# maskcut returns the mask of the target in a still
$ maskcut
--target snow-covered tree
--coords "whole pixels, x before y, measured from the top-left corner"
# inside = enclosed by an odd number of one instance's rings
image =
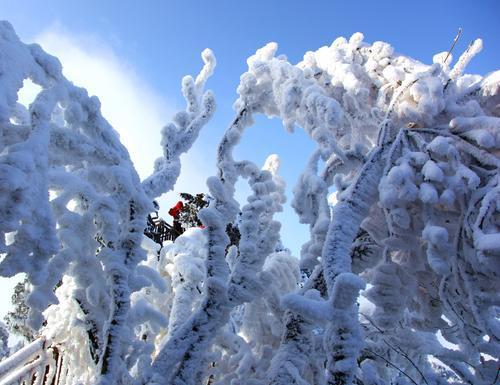
[[[198,217],[198,213],[202,208],[206,207],[208,203],[204,194],[200,193],[195,195],[192,195],[188,193],[180,193],[181,198],[183,199],[184,203],[180,211],[178,220],[180,221],[184,228],[198,227],[202,226],[202,224]]]
[[[163,248],[143,236],[145,220],[155,198],[173,188],[180,171],[179,154],[187,151],[214,111],[214,96],[203,88],[216,63],[211,51],[203,51],[205,66],[196,79],[185,77],[181,85],[188,105],[162,131],[163,156],[155,164],[153,175],[141,183],[123,146],[100,113],[98,100],[62,77],[60,63],[35,45],[22,45],[8,23],[0,24],[0,127],[2,131],[0,228],[4,235],[0,273],[8,277],[23,271],[28,276],[31,325],[36,328],[46,321],[40,333],[63,352],[64,383],[226,385],[345,384],[492,384],[498,381],[500,285],[498,269],[500,265],[500,71],[484,76],[463,74],[466,66],[483,45],[476,39],[453,65],[451,53],[439,53],[430,66],[399,54],[386,42],[365,43],[360,32],[309,53],[297,64],[292,64],[282,55],[276,56],[277,44],[267,44],[248,59],[248,71],[241,76],[234,116],[217,149],[217,174],[206,181],[211,202],[197,214],[205,228],[193,228]],[[285,201],[285,182],[279,175],[279,159],[273,154],[262,168],[247,160],[235,160],[233,151],[258,113],[280,119],[287,130],[304,129],[317,145],[295,186],[292,204],[301,222],[309,225],[310,239],[302,248],[300,261],[281,245],[280,223],[274,217]],[[28,110],[17,102],[17,93],[27,77],[43,88]],[[234,199],[238,178],[247,179],[251,192],[244,206]],[[227,230],[237,223],[239,241],[230,242]],[[337,203],[331,209],[327,198],[335,191]]]
[[[147,214],[152,208],[153,199],[172,188],[180,171],[179,156],[189,148],[214,110],[214,97],[203,91],[205,81],[212,72],[215,62],[210,51],[204,52],[205,68],[195,80],[187,76],[183,81],[183,89],[188,105],[162,132],[163,157],[157,160],[152,175],[141,183],[126,150],[121,144],[116,133],[101,115],[99,101],[64,78],[59,61],[46,53],[37,45],[22,45],[9,23],[1,22],[0,27],[1,70],[0,75],[0,126],[2,130],[0,165],[2,182],[1,191],[1,251],[0,274],[9,277],[21,272],[26,273],[30,286],[27,301],[31,326],[36,329],[47,319],[47,328],[42,332],[59,344],[68,344],[65,363],[81,363],[68,366],[68,378],[105,384],[131,381],[130,367],[134,365],[136,339],[133,320],[143,321],[135,312],[148,313],[146,308],[131,303],[131,294],[150,284],[155,272],[138,264],[146,258],[146,251],[141,247]],[[17,95],[26,78],[43,88],[28,109],[17,102]],[[62,281],[61,285],[54,294],[54,287]]]

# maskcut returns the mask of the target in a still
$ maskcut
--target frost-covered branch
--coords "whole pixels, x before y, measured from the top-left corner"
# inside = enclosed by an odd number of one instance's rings
[[[189,150],[198,136],[201,129],[210,119],[215,111],[215,97],[211,91],[204,91],[204,87],[207,80],[213,73],[216,63],[215,57],[211,50],[207,49],[202,52],[202,58],[205,64],[195,81],[191,76],[184,77],[182,81],[182,91],[187,103],[186,110],[177,113],[174,117],[173,122],[165,126],[162,131],[161,145],[163,150],[163,156],[155,161],[153,174],[145,179],[142,183],[147,195],[152,199],[157,197],[173,188],[181,170],[180,156]]]
[[[172,188],[180,172],[180,155],[188,150],[214,111],[214,96],[203,88],[216,63],[211,51],[203,51],[205,65],[196,79],[186,77],[182,84],[187,105],[162,132],[163,155],[155,164],[154,174],[141,183],[116,133],[101,116],[99,101],[63,78],[60,63],[37,47],[22,44],[7,23],[0,24],[0,161],[1,239],[0,274],[9,277],[24,271],[30,283],[28,301],[34,327],[48,321],[41,333],[63,349],[61,383],[264,385],[269,384],[442,384],[446,383],[488,385],[497,381],[500,350],[498,281],[500,190],[499,169],[500,71],[482,77],[465,74],[465,66],[483,46],[477,39],[454,64],[449,52],[436,54],[430,66],[396,53],[386,42],[365,43],[360,33],[307,53],[299,64],[292,64],[282,55],[276,57],[277,45],[271,42],[248,59],[248,70],[241,76],[234,116],[217,149],[217,175],[208,179],[210,205],[198,214],[205,228],[190,230],[160,251],[142,238],[151,200]],[[270,157],[262,170],[249,160],[235,160],[235,150],[258,113],[280,119],[288,132],[302,127],[316,145],[294,189],[292,204],[301,222],[309,226],[310,240],[302,246],[300,266],[304,278],[298,284],[299,264],[280,241],[280,225],[275,218],[285,200],[284,182],[277,174],[278,158]],[[43,88],[28,109],[16,102],[18,93],[27,77]],[[251,192],[244,206],[234,199],[238,178],[247,179]],[[239,237],[230,248],[227,230],[238,231]],[[337,199],[332,210],[328,197],[334,191]],[[71,341],[83,341],[71,350]]]

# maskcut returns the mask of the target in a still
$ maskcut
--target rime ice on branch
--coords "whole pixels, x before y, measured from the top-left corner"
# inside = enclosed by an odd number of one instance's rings
[[[211,91],[204,92],[204,87],[207,80],[213,73],[216,63],[215,57],[210,50],[206,48],[201,55],[205,65],[195,81],[191,76],[186,76],[182,81],[182,91],[187,103],[186,110],[177,113],[174,117],[173,122],[166,125],[162,131],[161,143],[163,151],[163,157],[156,159],[154,167],[154,173],[142,183],[146,193],[149,197],[154,198],[172,189],[181,171],[180,158],[181,154],[188,151],[198,136],[200,130],[212,116],[215,110],[215,98]]]
[[[497,199],[499,99],[498,71],[484,78],[463,74],[465,64],[481,49],[481,41],[476,41],[452,68],[436,56],[435,63],[429,66],[398,54],[386,43],[365,44],[361,34],[354,34],[349,41],[340,37],[332,45],[307,54],[302,62],[294,66],[282,56],[275,57],[277,46],[269,43],[248,60],[249,69],[241,78],[235,118],[220,146],[219,160],[222,185],[231,185],[239,163],[229,155],[254,113],[279,117],[290,132],[296,126],[302,127],[319,144],[295,189],[294,206],[303,222],[311,225],[311,240],[303,249],[302,267],[310,273],[319,262],[325,282],[312,284],[310,290],[319,290],[326,284],[323,302],[297,298],[283,303],[302,314],[288,316],[281,349],[277,351],[270,374],[272,383],[332,383],[407,381],[422,383],[440,382],[440,372],[459,381],[470,382],[472,377],[485,384],[495,379],[493,356],[498,356],[498,318],[496,314],[498,277],[494,267],[498,262],[498,250],[495,245],[500,232],[497,223],[498,209],[491,199]],[[315,354],[303,355],[304,363],[287,354],[295,343],[310,342],[319,329],[324,334],[324,349],[317,350],[327,361],[327,376],[321,380],[315,377]],[[372,286],[365,294],[376,307],[372,314],[358,314],[355,304],[362,282],[350,276],[352,269]],[[338,192],[339,202],[330,216],[326,201],[328,190],[334,187]],[[308,326],[313,307],[325,312],[322,321]],[[436,338],[437,332],[461,350],[456,353],[440,344]],[[339,303],[335,293],[353,292]],[[429,341],[421,346],[414,345],[420,339]],[[405,345],[405,339],[410,333],[412,340]],[[366,331],[364,341],[359,327]]]
[[[464,74],[466,65],[483,45],[477,39],[454,64],[450,54],[438,53],[430,66],[398,54],[385,42],[365,43],[360,32],[309,53],[296,66],[277,53],[277,44],[268,44],[248,59],[248,71],[241,76],[234,116],[217,150],[217,175],[208,179],[210,205],[199,213],[205,228],[189,231],[161,251],[142,237],[143,223],[152,198],[172,188],[180,171],[179,155],[187,151],[214,110],[214,97],[202,89],[216,62],[209,50],[204,52],[205,67],[195,81],[189,76],[182,81],[187,105],[162,132],[163,157],[156,161],[153,175],[141,183],[114,131],[100,115],[98,101],[62,77],[59,63],[36,46],[21,44],[7,23],[0,26],[0,144],[2,256],[0,274],[7,276],[26,271],[31,284],[32,321],[42,322],[41,312],[47,308],[45,335],[60,343],[82,340],[77,348],[67,351],[68,382],[241,385],[336,384],[491,384],[498,380],[500,284],[498,270],[500,255],[500,72],[482,76]],[[298,288],[299,264],[280,242],[280,225],[274,217],[285,201],[283,180],[277,175],[278,158],[270,157],[263,170],[248,160],[234,159],[234,150],[258,113],[280,119],[288,132],[302,127],[317,145],[296,185],[292,202],[300,221],[309,225],[311,239],[302,247],[300,264],[303,280]],[[16,102],[17,92],[28,77],[43,88],[28,111]],[[237,179],[246,178],[252,191],[242,208],[235,198]],[[239,243],[228,248],[227,228],[237,228],[241,236]],[[326,197],[335,190],[338,201],[332,211]]]

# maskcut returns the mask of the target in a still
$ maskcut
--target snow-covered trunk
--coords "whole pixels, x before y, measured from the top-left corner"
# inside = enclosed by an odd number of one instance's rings
[[[218,331],[228,320],[230,308],[227,298],[227,283],[229,272],[225,259],[225,247],[228,243],[228,238],[225,232],[225,222],[213,216],[209,209],[205,209],[200,215],[207,231],[207,245],[208,249],[206,263],[207,278],[204,284],[204,298],[199,308],[169,341],[165,345],[174,345],[170,342],[177,342],[180,334],[184,340],[182,346],[177,346],[178,351],[175,355],[169,354],[168,357],[176,367],[173,372],[169,383],[180,385],[194,385],[199,384],[206,369],[206,355]],[[214,195],[215,190],[212,184],[210,192]],[[219,180],[213,179],[212,182],[218,184]],[[215,200],[222,198],[215,195]],[[182,353],[181,358],[178,353]],[[175,357],[180,358],[175,361]]]
[[[100,326],[97,322],[90,314],[90,310],[84,305],[83,301],[83,297],[78,297],[77,293],[75,293],[75,299],[84,315],[87,326],[87,333],[89,344],[89,352],[92,359],[95,364],[99,362],[101,357],[100,350],[103,345],[103,341],[101,341],[101,333]]]
[[[213,200],[209,207],[200,211],[199,216],[205,227],[207,242],[206,272],[207,278],[204,284],[204,296],[201,304],[189,318],[170,336],[153,361],[153,367],[152,384],[171,384],[174,380],[181,384],[196,384],[198,377],[204,370],[204,361],[203,357],[220,327],[226,322],[229,316],[229,306],[227,298],[227,283],[229,275],[229,270],[225,258],[225,249],[230,240],[225,231],[227,223],[231,222],[237,212],[233,198],[234,188],[227,187],[235,184],[236,178],[232,169],[226,176],[221,166],[220,177],[210,177],[207,182]],[[229,135],[225,135],[219,146],[219,163],[223,166],[226,155],[233,144]],[[246,113],[242,111],[233,122],[227,131],[241,131]],[[231,166],[233,162],[228,162],[226,166]]]
[[[303,385],[308,383],[303,377],[306,372],[310,371],[314,372],[315,368],[308,368],[309,365],[315,353],[314,348],[313,323],[302,315],[291,310],[287,310],[284,316],[284,330],[279,349],[273,358],[268,373],[268,381],[269,385],[285,385],[292,384]],[[327,292],[322,271],[322,267],[318,265],[309,278],[304,286],[300,291],[301,295],[312,289],[318,291],[320,295],[327,296]],[[317,375],[313,375],[314,385],[321,385],[323,377],[322,371]],[[322,363],[316,363],[318,367],[322,367]]]
[[[219,329],[228,322],[230,310],[246,301],[252,301],[263,289],[258,276],[266,257],[272,252],[279,237],[279,224],[273,220],[273,215],[281,209],[281,204],[284,200],[284,185],[276,174],[279,166],[278,157],[270,157],[266,163],[267,170],[261,170],[250,162],[235,162],[232,158],[232,150],[248,121],[246,109],[242,109],[229,128],[219,147],[218,158],[220,176],[210,178],[207,182],[213,200],[209,207],[200,212],[199,216],[205,226],[208,250],[206,264],[205,297],[200,308],[172,335],[154,362],[154,367],[157,372],[161,370],[164,377],[177,384],[197,384],[206,370],[205,357]],[[226,246],[229,241],[226,231],[227,224],[233,221],[237,210],[234,199],[234,185],[239,175],[248,178],[253,193],[248,199],[249,203],[242,208],[241,237],[238,257],[232,262],[230,275],[226,257]],[[182,356],[182,360],[173,359],[172,354],[176,357]],[[171,363],[165,363],[169,356]]]
[[[101,365],[101,375],[100,384],[104,385],[113,384],[120,384],[124,375],[121,371],[126,367],[124,361],[126,351],[123,347],[124,340],[129,333],[127,319],[130,308],[130,283],[132,271],[140,260],[143,253],[141,245],[147,210],[132,199],[129,203],[129,215],[122,224],[123,232],[123,238],[119,240],[115,250],[110,251],[114,254],[108,269],[112,298],[112,310],[107,331],[106,346],[103,353]]]
[[[169,272],[172,282],[172,289],[175,293],[170,309],[167,335],[166,340],[170,339],[190,316],[198,298],[202,293],[200,287],[205,275],[204,267],[206,254],[206,241],[201,228],[195,230],[198,235],[195,239],[204,240],[201,242],[196,242],[192,237],[191,232],[194,230],[190,230],[182,236],[180,236],[166,253],[170,259]],[[190,237],[186,237],[189,233]]]
[[[127,276],[125,272],[116,271],[111,273],[110,279],[112,286],[113,310],[107,333],[105,349],[102,357],[101,370],[102,376],[99,383],[103,385],[107,385],[115,383],[120,383],[120,370],[123,366],[123,357],[124,353],[121,344],[123,336],[123,331],[127,317],[128,312],[130,308],[130,291],[127,284]]]
[[[308,383],[301,378],[301,374],[305,373],[307,368],[307,363],[313,353],[313,344],[311,332],[311,328],[307,321],[301,316],[288,311],[285,317],[284,322],[285,332],[283,336],[279,350],[271,362],[270,373],[268,381],[268,385],[286,385],[290,384],[303,385]]]
[[[362,221],[367,215],[371,206],[375,201],[378,195],[377,186],[382,176],[385,165],[386,153],[391,144],[386,144],[380,147],[375,148],[367,161],[360,171],[356,179],[346,191],[342,193],[337,204],[333,208],[332,216],[322,254],[323,273],[329,293],[332,293],[335,279],[339,274],[351,271],[351,252],[352,244],[357,234]]]
[[[351,274],[351,248],[362,221],[368,214],[370,208],[377,198],[378,192],[376,188],[381,178],[385,165],[386,155],[391,144],[387,142],[375,148],[353,183],[342,195],[339,201],[333,209],[332,218],[324,245],[322,256],[323,272],[332,307],[332,320],[328,325],[324,339],[324,348],[327,353],[327,383],[333,385],[352,384],[357,366],[357,359],[362,343],[356,303],[359,290],[364,287],[364,281]]]
[[[323,299],[327,299],[328,295],[321,265],[317,261],[321,255],[331,219],[330,208],[327,201],[328,188],[333,184],[333,176],[352,167],[359,165],[363,157],[360,153],[352,152],[345,153],[345,159],[335,157],[329,160],[320,176],[318,173],[318,162],[321,152],[317,150],[312,155],[294,190],[294,200],[292,204],[302,222],[310,224],[310,241],[303,245],[301,252],[301,269],[306,272],[314,270],[300,291],[300,295],[304,295],[309,289],[317,290]],[[316,357],[311,349],[305,351],[301,343],[313,344],[312,331],[313,323],[307,317],[307,312],[296,312],[288,309],[285,316],[285,331],[278,351],[269,370],[271,381],[285,384],[292,379],[296,382],[304,381],[302,377],[307,371],[307,365],[312,375],[309,380],[316,384],[322,383],[324,379],[322,365],[315,361]],[[310,354],[301,354],[302,350]]]
[[[226,300],[227,296],[225,284],[221,284],[217,278],[207,278],[204,288],[204,298],[198,309],[174,332],[157,355],[153,363],[154,375],[151,384],[197,384],[199,375],[204,371],[205,355],[218,330],[228,317],[229,313],[229,308]]]
[[[153,383],[169,384],[176,379],[180,383],[195,384],[198,377],[204,370],[204,357],[219,328],[228,320],[230,307],[227,298],[227,284],[229,276],[229,271],[225,258],[225,249],[229,239],[225,231],[228,223],[232,222],[237,212],[237,204],[233,199],[234,187],[237,176],[231,154],[232,149],[238,140],[233,133],[240,133],[247,122],[247,112],[244,108],[237,116],[228,129],[218,148],[219,177],[210,177],[207,182],[213,200],[209,207],[200,211],[199,218],[204,222],[207,239],[207,247],[206,270],[207,278],[204,284],[204,298],[201,305],[167,341],[153,362]]]

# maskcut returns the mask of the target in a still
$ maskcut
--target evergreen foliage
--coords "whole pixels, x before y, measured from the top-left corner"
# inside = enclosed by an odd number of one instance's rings
[[[179,193],[184,202],[184,204],[180,212],[178,219],[181,223],[184,229],[187,229],[193,227],[198,227],[202,226],[202,223],[198,217],[198,212],[209,204],[205,196],[205,194],[201,193],[194,195],[187,193]]]

